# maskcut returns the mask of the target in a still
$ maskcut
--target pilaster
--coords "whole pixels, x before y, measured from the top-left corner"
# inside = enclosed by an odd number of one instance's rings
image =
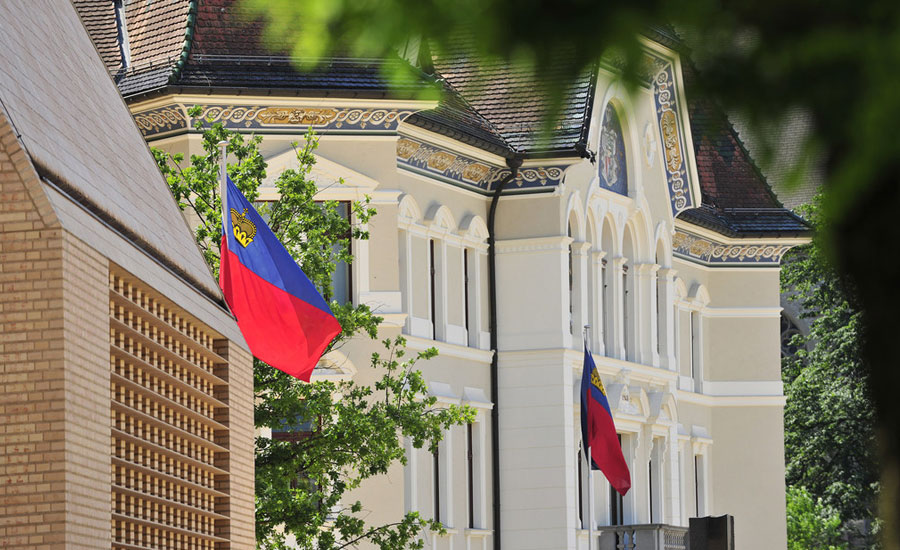
[[[662,337],[659,348],[660,366],[672,370],[677,370],[677,362],[675,354],[676,345],[675,323],[676,323],[674,302],[675,298],[674,294],[676,270],[669,268],[660,268],[657,272],[657,283],[656,287],[660,304],[659,316],[657,322],[662,325],[658,332]]]

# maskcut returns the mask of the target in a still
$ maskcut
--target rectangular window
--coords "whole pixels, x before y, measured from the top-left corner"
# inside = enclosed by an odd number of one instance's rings
[[[663,298],[663,293],[660,292],[660,282],[657,276],[656,285],[656,330],[656,346],[657,354],[660,355],[662,348],[662,342],[664,338],[663,330],[664,326],[663,320],[661,316],[662,307],[661,302]],[[662,361],[659,362],[663,365]]]
[[[703,514],[706,514],[705,491],[704,458],[702,455],[694,455],[694,475],[695,509],[695,517],[702,517]]]
[[[336,262],[335,269],[332,275],[332,296],[334,300],[341,304],[346,304],[351,302],[352,298],[352,275],[350,265],[345,261]],[[350,202],[343,201],[337,203],[336,209],[340,216],[350,223]],[[339,237],[348,241],[348,252],[353,253],[352,244],[352,233],[349,231],[345,234]],[[335,255],[340,249],[340,245],[336,243],[333,248]]]
[[[574,264],[573,266],[574,259],[572,245],[569,243],[568,252],[568,290],[569,302],[568,306],[569,314],[569,326],[570,334],[574,334],[574,298],[573,294],[574,288]]]
[[[611,298],[609,294],[609,286],[607,278],[607,260],[604,258],[601,263],[601,277],[603,310],[601,313],[602,331],[604,340],[606,356],[610,356],[610,352],[613,348],[612,339],[609,328],[609,317],[613,311]]]
[[[436,339],[437,316],[436,313],[437,308],[436,299],[436,280],[435,247],[435,243],[432,238],[429,242],[429,270],[430,292],[430,319],[432,327],[432,340]]]
[[[433,499],[434,520],[439,522],[441,521],[441,517],[440,470],[440,458],[439,447],[433,451],[433,491],[434,501]]]
[[[624,525],[624,504],[623,497],[610,485],[609,490],[610,516],[610,525]],[[622,442],[622,435],[618,433],[618,439],[621,447]]]
[[[700,332],[701,328],[699,314],[695,311],[691,311],[689,315],[690,345],[690,368],[694,386],[694,391],[701,391],[700,382],[702,378],[702,368],[701,361],[702,357],[701,350],[701,336]]]
[[[622,288],[622,341],[625,348],[625,357],[622,358],[628,360],[631,349],[630,351],[629,339],[630,333],[628,329],[629,317],[629,300],[628,277],[628,267],[626,263],[622,268],[622,278],[621,282]]]
[[[471,336],[470,309],[470,288],[469,265],[469,249],[465,248],[463,250],[463,277],[464,323],[467,334],[467,341],[472,342]]]
[[[664,488],[662,472],[660,466],[662,463],[662,456],[663,440],[660,438],[654,438],[648,463],[648,489],[649,519],[650,523],[661,523],[663,515],[663,506],[664,496],[662,492]]]
[[[581,528],[585,529],[584,514],[584,501],[583,488],[584,484],[583,463],[586,460],[584,451],[579,451],[577,454],[577,486],[578,508],[578,515]]]
[[[654,523],[654,505],[655,507],[654,498],[654,488],[653,465],[653,460],[651,459],[648,463],[648,493],[649,515],[649,523]]]
[[[473,426],[471,423],[467,425],[467,469],[468,477],[467,492],[468,514],[468,526],[471,530],[475,528],[475,487],[474,472],[475,474],[474,459],[473,430]]]

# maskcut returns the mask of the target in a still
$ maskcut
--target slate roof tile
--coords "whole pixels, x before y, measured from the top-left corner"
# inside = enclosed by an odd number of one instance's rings
[[[739,136],[723,111],[711,101],[688,96],[688,109],[696,163],[702,197],[701,207],[682,213],[681,217],[726,234],[753,233],[806,233],[810,229],[801,219],[782,206],[740,140]],[[685,82],[689,85],[694,76],[692,68],[687,62],[683,71]]]
[[[114,3],[109,0],[72,0],[85,27],[88,31],[105,65],[113,71],[121,66],[121,53],[119,48],[117,28]]]

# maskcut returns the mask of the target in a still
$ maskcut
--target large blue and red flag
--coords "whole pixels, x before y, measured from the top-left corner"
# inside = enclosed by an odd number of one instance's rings
[[[586,350],[584,356],[584,362],[581,386],[581,425],[585,454],[590,449],[591,468],[601,470],[613,488],[624,496],[631,487],[630,473],[622,452],[621,445],[614,424],[605,389],[591,354]]]
[[[226,300],[253,355],[268,364],[307,382],[320,357],[333,338],[342,330],[326,302],[257,212],[228,177],[226,183],[227,214],[223,218],[219,283]]]

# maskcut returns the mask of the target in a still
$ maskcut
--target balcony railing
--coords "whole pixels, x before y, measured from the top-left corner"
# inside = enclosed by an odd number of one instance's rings
[[[688,528],[661,524],[643,524],[639,525],[599,527],[599,550],[686,550],[688,546]]]

